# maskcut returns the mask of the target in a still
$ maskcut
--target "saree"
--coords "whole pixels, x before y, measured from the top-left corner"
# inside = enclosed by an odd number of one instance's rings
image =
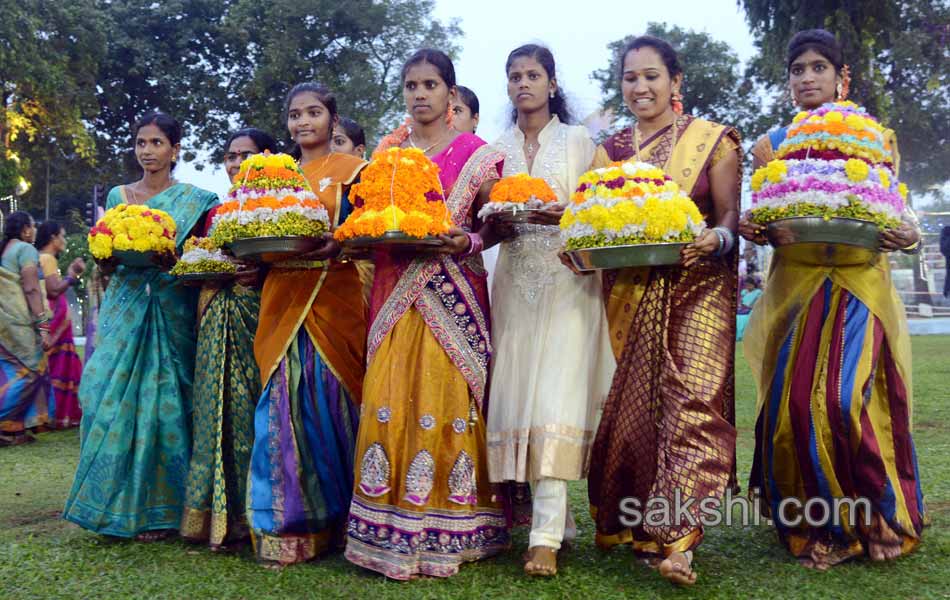
[[[48,401],[49,385],[47,361],[42,346],[41,338],[33,324],[33,320],[21,285],[20,274],[23,268],[32,265],[38,266],[38,253],[32,245],[15,239],[4,249],[0,269],[0,433],[19,434],[28,429],[44,425],[48,419]]]
[[[53,313],[50,325],[50,348],[46,351],[51,387],[49,406],[49,423],[51,427],[59,429],[74,427],[80,424],[82,413],[79,403],[78,392],[83,366],[75,347],[67,297],[65,291],[56,298],[49,298],[49,306]],[[40,254],[40,263],[44,273],[59,273],[58,261],[52,254]]]
[[[95,355],[86,363],[79,391],[83,414],[80,431],[81,445],[79,463],[63,514],[64,518],[96,533],[129,538],[149,530],[177,529],[180,523],[191,447],[190,416],[195,354],[195,319],[197,294],[170,275],[153,268],[133,268],[119,266],[112,276],[104,296],[99,317]],[[148,207],[165,211],[175,219],[178,252],[200,218],[218,201],[213,193],[180,182],[145,202]],[[107,199],[107,209],[126,201],[124,186],[112,188]]]
[[[736,341],[742,341],[755,304],[761,295],[763,290],[755,289],[750,291],[744,290],[741,292],[740,305],[739,310],[736,316]]]
[[[232,282],[222,285],[208,283],[201,289],[198,306],[197,356],[195,374],[192,422],[193,441],[180,532],[189,541],[206,541],[214,549],[230,541],[246,538],[248,533],[245,514],[248,466],[253,435],[253,413],[261,390],[260,375],[253,355],[253,344],[260,307],[260,292]]]
[[[264,283],[254,353],[263,387],[255,407],[248,488],[247,517],[255,552],[260,560],[287,564],[309,560],[341,544],[353,485],[353,458],[365,366],[366,312],[359,275],[354,263],[335,260],[320,262],[292,261],[273,265]],[[331,227],[339,226],[351,210],[347,194],[367,162],[348,155],[332,154],[304,165],[302,170],[331,217]]]
[[[734,471],[735,446],[734,409],[734,367],[737,253],[734,249],[728,256],[707,256],[688,268],[665,266],[606,273],[605,296],[613,346],[618,364],[593,446],[588,493],[597,530],[596,541],[602,547],[632,543],[635,551],[652,556],[693,550],[702,540],[699,503],[705,497],[722,497]],[[730,128],[685,115],[641,145],[641,159],[662,168],[669,161],[669,174],[699,207],[710,227],[715,225],[708,170],[730,152],[740,152],[738,134]],[[686,514],[669,512],[659,525],[646,519],[630,527],[620,504],[634,498],[644,510],[651,499],[663,498],[673,506],[676,498],[695,499]],[[634,151],[630,128],[610,137],[598,151],[595,164],[632,158]],[[675,148],[672,141],[672,127],[678,127]]]
[[[444,255],[408,259],[378,251],[372,298],[368,351],[368,361],[356,455],[359,462],[347,530],[346,559],[393,579],[406,580],[416,575],[447,577],[456,573],[462,563],[491,556],[507,548],[509,542],[506,518],[501,503],[494,498],[489,485],[484,416],[488,365],[491,351],[488,316],[487,276],[479,255],[465,258]],[[498,178],[503,156],[473,134],[462,134],[432,159],[440,168],[439,175],[454,222],[462,228],[472,228],[471,208],[482,182]]]
[[[916,548],[927,519],[912,432],[911,346],[905,312],[892,280],[888,258],[883,252],[870,262],[856,258],[852,264],[832,267],[816,264],[808,244],[776,248],[764,292],[752,314],[744,339],[744,352],[753,372],[758,394],[754,457],[749,486],[761,496],[763,513],[777,516],[782,500],[821,498],[839,511],[840,520],[829,519],[824,526],[797,525],[775,518],[779,539],[793,556],[831,565],[865,553],[870,535],[864,520],[878,514],[899,537],[902,555]],[[757,158],[766,162],[785,135],[783,129],[758,142],[753,152]],[[853,511],[846,505],[832,503],[841,498],[868,499],[871,516],[864,507]],[[899,160],[893,132],[889,132],[896,173]],[[844,258],[847,245],[835,249]]]

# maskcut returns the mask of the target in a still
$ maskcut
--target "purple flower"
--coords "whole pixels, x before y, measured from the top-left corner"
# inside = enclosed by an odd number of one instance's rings
[[[353,205],[357,208],[361,208],[365,205],[365,200],[361,197],[357,195],[354,198]]]
[[[618,177],[614,179],[605,182],[605,186],[609,189],[619,189],[623,187],[626,181],[625,177]]]
[[[443,200],[441,193],[435,190],[431,190],[425,193],[425,198],[430,202],[437,202]]]

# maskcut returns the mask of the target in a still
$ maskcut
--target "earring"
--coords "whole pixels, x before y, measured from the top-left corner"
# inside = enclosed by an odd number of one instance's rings
[[[553,90],[551,90],[549,94],[549,96],[552,100],[555,96],[555,91]]]
[[[673,111],[678,115],[683,115],[683,106],[682,101],[683,97],[678,90],[673,93],[671,102]]]

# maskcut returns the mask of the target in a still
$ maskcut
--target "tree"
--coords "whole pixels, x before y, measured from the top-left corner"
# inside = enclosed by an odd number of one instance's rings
[[[95,157],[95,148],[85,122],[96,114],[95,84],[99,61],[105,51],[105,34],[93,0],[77,0],[67,3],[50,2],[42,0],[0,0],[0,12],[5,16],[0,22],[0,164],[0,195],[9,193],[21,177],[32,174],[30,169],[45,163],[50,145],[56,145],[80,162],[91,163]],[[24,208],[36,207],[37,193],[35,186],[33,193],[25,198]]]
[[[360,123],[366,131],[368,139],[373,139],[390,127],[400,111],[401,97],[398,81],[403,61],[418,48],[431,45],[453,55],[456,49],[454,40],[461,32],[456,23],[443,24],[431,17],[434,3],[430,0],[392,0],[387,2],[356,0],[342,4],[333,0],[274,0],[264,3],[253,0],[239,0],[227,18],[228,44],[237,59],[227,76],[229,88],[238,94],[240,121],[268,130],[278,138],[286,137],[286,123],[282,114],[285,95],[293,84],[304,81],[319,81],[335,92],[340,112]]]
[[[759,121],[761,109],[755,84],[742,77],[740,59],[727,43],[717,41],[707,34],[659,23],[649,23],[645,33],[669,42],[677,52],[684,79],[682,88],[684,112],[737,127],[746,136],[761,130],[763,126]],[[609,67],[592,72],[591,79],[599,83],[605,98],[604,108],[613,110],[615,115],[626,115],[629,111],[624,107],[620,89],[620,54],[624,46],[636,36],[628,36],[623,39],[608,43],[611,57]]]
[[[921,192],[947,179],[945,165],[950,164],[950,47],[950,3],[927,0],[907,0],[900,2],[881,0],[862,1],[850,0],[741,0],[760,53],[749,72],[774,90],[782,90],[786,84],[785,51],[788,41],[798,30],[823,27],[834,33],[842,45],[852,73],[851,99],[861,104],[896,132],[902,157],[901,178],[913,190]]]

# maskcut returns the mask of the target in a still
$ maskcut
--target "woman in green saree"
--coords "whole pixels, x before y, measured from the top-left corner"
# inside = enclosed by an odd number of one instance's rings
[[[103,298],[95,354],[85,367],[79,393],[83,411],[80,460],[63,515],[68,520],[100,534],[149,540],[162,538],[168,530],[179,528],[191,445],[190,424],[192,382],[195,354],[195,321],[197,294],[157,267],[134,268],[101,262],[103,270],[115,269]],[[181,126],[172,118],[160,112],[144,116],[134,127],[135,156],[144,173],[137,183],[112,188],[107,199],[107,209],[122,203],[141,204],[170,213],[177,225],[176,242],[179,248],[205,213],[218,201],[213,193],[174,180],[171,175],[180,150]]]
[[[213,550],[221,549],[226,543],[246,539],[249,533],[245,516],[246,483],[253,440],[254,413],[261,390],[260,375],[254,354],[254,340],[260,309],[260,295],[257,269],[241,269],[235,281],[223,284],[207,283],[201,290],[198,307],[197,360],[195,369],[192,455],[187,479],[185,502],[180,531],[183,538],[195,542],[207,542]],[[252,155],[266,151],[276,152],[276,142],[270,135],[256,128],[244,128],[233,133],[225,145],[225,166],[230,180],[237,176],[242,161]],[[215,209],[205,222],[204,236],[210,232]]]

